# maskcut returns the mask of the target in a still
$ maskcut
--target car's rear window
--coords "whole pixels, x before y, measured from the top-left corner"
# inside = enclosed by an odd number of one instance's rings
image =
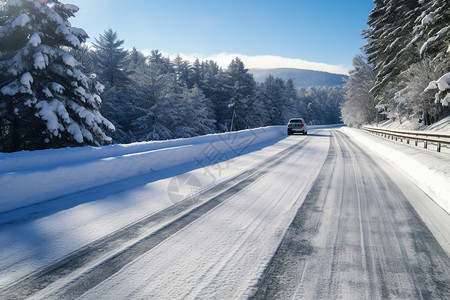
[[[302,120],[291,120],[288,122],[293,123],[302,123]]]

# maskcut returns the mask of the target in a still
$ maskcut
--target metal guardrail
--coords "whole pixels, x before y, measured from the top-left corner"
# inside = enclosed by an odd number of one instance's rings
[[[420,141],[424,143],[424,148],[428,148],[428,143],[437,143],[437,151],[441,153],[441,148],[442,144],[450,145],[450,134],[446,134],[427,131],[414,131],[400,130],[382,129],[375,127],[364,126],[363,129],[369,132],[374,133],[381,136],[395,140],[401,139],[401,143],[405,138],[408,144],[413,140],[416,147]]]

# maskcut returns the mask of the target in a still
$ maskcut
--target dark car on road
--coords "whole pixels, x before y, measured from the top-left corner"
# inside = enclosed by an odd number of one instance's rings
[[[303,133],[305,136],[307,133],[307,126],[303,118],[293,118],[291,119],[290,119],[287,125],[287,134],[290,135],[294,134],[295,133]]]

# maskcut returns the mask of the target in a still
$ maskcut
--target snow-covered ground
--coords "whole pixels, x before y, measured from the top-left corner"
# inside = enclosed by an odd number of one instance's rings
[[[402,143],[399,141],[392,141],[388,139],[377,137],[366,132],[345,128],[345,132],[361,143],[363,147],[367,148],[375,153],[404,172],[443,209],[450,214],[450,181],[450,145],[442,144],[441,153],[436,153],[437,143],[428,143],[428,149],[424,149],[423,142],[419,142],[417,147],[412,144],[407,144],[406,140]],[[389,120],[378,124],[378,127],[391,129],[406,130],[430,131],[450,134],[450,116],[449,116],[429,126],[422,126],[418,123],[406,121],[401,124],[397,121],[393,121]],[[377,124],[372,124],[372,126],[377,126]]]
[[[359,143],[364,148],[375,153],[391,164],[395,166],[406,174],[443,209],[450,214],[450,199],[448,195],[450,195],[450,153],[440,153],[411,145],[405,144],[380,137],[374,135],[364,131],[345,127],[340,129]]]
[[[260,166],[263,161],[280,158],[280,152],[296,145],[302,146],[255,181],[174,234],[168,235],[164,241],[126,265],[83,295],[86,299],[109,298],[157,298],[234,297],[244,298],[252,295],[262,273],[276,250],[288,227],[311,188],[325,161],[333,135],[328,128],[309,128],[309,136],[285,136],[285,126],[248,131],[243,135],[225,139],[220,134],[196,139],[205,141],[196,143],[192,140],[157,142],[163,148],[151,143],[110,147],[120,149],[120,153],[107,147],[95,148],[51,150],[55,158],[50,171],[62,166],[90,166],[97,161],[119,162],[118,171],[134,172],[133,167],[140,168],[137,162],[127,168],[125,162],[137,158],[141,164],[152,164],[147,156],[159,151],[165,152],[168,165],[152,172],[137,174],[106,184],[96,181],[97,186],[18,209],[0,213],[0,291],[28,275],[78,251],[88,245],[141,220],[175,206],[182,198],[195,196],[198,191],[219,186],[231,178],[259,165],[258,171],[263,173],[266,166]],[[421,182],[409,175],[417,185],[443,206],[449,204],[442,196],[448,193],[448,156],[386,140],[355,129],[341,128],[343,132],[359,143],[362,148],[371,149],[375,158],[383,157],[391,165],[398,166],[389,160],[398,157],[400,172],[423,174]],[[407,184],[404,193],[416,209],[447,252],[450,252],[448,237],[448,213],[440,220],[432,220],[444,210],[420,202],[423,197],[418,194],[407,196],[414,191]],[[1,165],[10,174],[25,174],[27,163],[33,166],[29,174],[35,174],[34,169],[46,171],[44,158],[41,162],[32,159],[40,155],[47,155],[48,163],[52,156],[43,152],[8,154],[3,156],[9,164]],[[42,299],[55,298],[73,282],[99,266],[100,261],[93,261],[59,279],[32,297]],[[178,222],[179,215],[146,229],[146,235],[159,230],[171,222]],[[103,261],[130,246],[137,240],[128,240],[112,253],[104,253]],[[429,170],[413,160],[425,160],[437,168]],[[170,160],[171,148],[186,153],[174,152],[181,160]],[[7,159],[17,154],[18,170],[13,171],[14,163]],[[79,154],[78,158],[67,157],[70,152],[85,151],[90,154]],[[89,168],[99,176],[103,176],[102,169]],[[104,156],[101,151],[112,151]],[[426,214],[429,209],[437,213]]]
[[[424,126],[417,122],[405,121],[401,123],[397,121],[392,121],[390,120],[382,122],[378,124],[372,124],[372,126],[377,126],[383,128],[391,129],[396,130],[402,130],[425,131],[430,131],[439,133],[450,134],[450,115],[440,121],[428,126]],[[446,144],[442,144],[441,152],[450,153],[450,145]],[[433,150],[437,149],[437,143],[429,143],[428,146]],[[423,142],[419,142],[418,146],[423,146]]]
[[[171,188],[175,180],[184,178],[176,176],[188,172],[191,178],[195,178],[197,183],[194,188],[204,188],[217,184],[256,165],[298,142],[299,135],[290,140],[284,135],[261,143],[250,145],[239,155],[228,153],[230,160],[224,161],[215,161],[213,165],[200,166],[194,161],[146,174],[61,197],[35,205],[1,214],[0,223],[0,288],[5,286],[26,275],[90,243],[146,216],[155,213],[175,204],[180,199],[173,196],[172,191],[182,196],[190,196],[192,185],[175,184],[175,188]],[[315,177],[311,172],[318,172],[325,158],[327,149],[327,138],[322,144],[311,146],[296,156],[304,155],[301,161],[309,166],[308,171],[295,175],[298,170],[295,161],[289,174],[276,174],[294,182],[296,177],[301,178],[302,186],[291,186],[296,192],[299,188],[306,194]],[[288,206],[280,206],[281,211],[276,210],[271,212],[277,216],[280,226],[274,234],[277,238],[281,238],[282,232],[289,223],[285,211]],[[269,189],[276,195],[293,192],[288,190],[283,192],[285,185]],[[248,207],[248,213],[256,218],[261,218],[257,208]],[[265,193],[265,188],[247,195],[252,199],[260,192]],[[228,220],[233,219],[232,211],[229,212]],[[276,242],[270,241],[271,245],[276,248]],[[270,180],[262,186],[269,187]],[[293,207],[292,216],[297,209]],[[273,197],[275,206],[277,197]],[[296,203],[297,208],[300,203]]]
[[[402,122],[389,120],[378,123],[371,124],[371,126],[375,126],[382,127],[390,129],[409,130],[426,130],[442,132],[446,132],[450,133],[450,116],[449,116],[429,126],[425,126],[420,123],[416,121],[412,121],[408,120]]]
[[[38,151],[27,151],[12,153],[0,153],[0,212],[11,210],[113,182],[186,163],[196,161],[199,167],[209,165],[243,153],[251,146],[285,135],[285,126],[272,126],[268,127],[221,134],[214,134],[185,139],[139,143],[101,147],[88,147],[57,149]]]
[[[448,116],[440,121],[433,124],[427,127],[426,130],[437,131],[447,132],[450,133],[450,116]]]
[[[194,223],[170,238],[153,250],[140,257],[113,276],[84,295],[81,299],[96,299],[100,294],[103,299],[117,298],[194,299],[218,298],[229,299],[243,299],[252,295],[253,289],[281,240],[285,232],[313,183],[326,156],[329,143],[328,138],[318,138],[316,143],[310,144],[290,157],[286,162]],[[145,276],[137,278],[133,275],[144,266],[149,266]],[[136,278],[132,282],[122,280],[125,278]],[[290,142],[299,140],[294,137]],[[174,257],[178,263],[173,263]]]

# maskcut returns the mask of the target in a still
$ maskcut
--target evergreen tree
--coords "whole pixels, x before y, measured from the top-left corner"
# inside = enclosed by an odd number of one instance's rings
[[[180,85],[181,86],[190,86],[190,66],[188,62],[183,60],[178,54],[174,60],[173,64],[176,75],[176,78]]]
[[[180,124],[177,124],[174,129],[174,135],[177,137],[190,137],[212,133],[214,132],[215,124],[214,114],[211,108],[210,100],[206,98],[196,84],[192,89],[185,87],[183,88],[181,112],[179,112],[180,116]]]
[[[148,67],[146,63],[146,57],[134,47],[126,59],[128,63],[128,68],[133,71],[129,71],[129,76],[126,81],[126,85],[123,83],[119,83],[105,91],[102,95],[103,103],[101,110],[102,114],[112,122],[116,128],[116,130],[112,136],[115,142],[125,143],[134,142],[136,138],[134,131],[134,127],[131,120],[134,120],[142,116],[143,112],[140,106],[140,95],[138,85],[139,84],[134,81],[141,76],[145,76],[146,71]]]
[[[146,58],[144,54],[143,54],[134,47],[133,48],[127,60],[129,64],[129,69],[134,70],[137,68],[140,68],[145,66],[146,64]]]
[[[287,123],[290,118],[295,117],[303,116],[304,112],[304,109],[300,109],[297,92],[293,80],[289,79],[285,81],[283,79],[272,76],[274,75],[270,75],[266,78],[265,82],[259,85],[257,91],[257,99],[261,100],[263,104],[263,107],[255,111],[263,125],[282,125]]]
[[[375,75],[371,66],[368,64],[363,56],[359,55],[353,58],[353,65],[354,69],[350,71],[350,75],[345,86],[345,100],[341,108],[343,122],[350,126],[357,127],[375,121],[376,113],[374,100],[374,96],[371,90],[375,82]]]
[[[295,85],[292,79],[290,77],[284,84],[284,97],[285,101],[282,112],[282,124],[287,124],[290,118],[294,117],[293,113],[295,112],[295,105],[297,98],[297,93]]]
[[[229,106],[229,95],[228,90],[226,87],[226,75],[216,62],[210,60],[204,63],[204,71],[203,80],[201,81],[200,88],[204,94],[206,98],[211,100],[212,109],[213,109],[215,117],[217,121],[216,126],[217,130],[221,132],[228,131],[229,127],[230,114],[228,104]]]
[[[132,120],[134,120],[141,115],[141,109],[136,105],[137,99],[137,94],[134,88],[125,89],[113,87],[103,92],[102,97],[103,103],[101,109],[102,115],[112,122],[116,129],[112,136],[114,142],[125,143],[135,142],[134,138]]]
[[[369,29],[364,32],[364,36],[367,40],[364,50],[368,56],[368,62],[374,66],[374,70],[376,74],[376,82],[373,88],[377,103],[386,103],[390,98],[386,96],[389,92],[387,85],[393,82],[397,82],[399,74],[406,69],[413,63],[420,59],[415,55],[415,49],[410,44],[413,34],[414,23],[421,12],[419,0],[409,0],[405,1],[391,0],[374,0],[375,7],[369,16],[368,21]]]
[[[376,81],[372,90],[374,94],[378,108],[384,110],[383,114],[389,118],[394,118],[401,122],[406,119],[424,120],[425,124],[435,119],[438,114],[441,118],[450,111],[442,107],[450,105],[450,66],[449,62],[450,32],[450,2],[446,0],[410,0],[406,1],[390,0],[375,0],[375,6],[368,19],[369,29],[364,34],[368,44],[364,47],[376,75]],[[434,105],[430,100],[430,96],[434,92]],[[426,91],[420,91],[418,87],[425,87]],[[425,86],[425,79],[432,80]]]
[[[276,78],[272,75],[269,75],[261,86],[263,98],[264,103],[267,110],[268,119],[268,125],[279,125],[286,124],[289,119],[289,113],[286,112],[290,110],[290,103],[292,95],[289,96],[287,92],[287,88],[286,84],[284,80],[280,78]],[[292,79],[290,84],[293,84]],[[292,90],[289,92],[292,93]]]
[[[430,82],[429,90],[435,92],[435,103],[446,106],[450,106],[450,4],[448,0],[431,0],[424,3],[426,8],[421,17],[417,19],[415,30],[416,36],[412,42],[418,41],[422,42],[420,48],[420,57],[431,58],[436,72],[436,76],[434,80]]]
[[[396,100],[404,105],[407,110],[404,117],[417,123],[416,126],[425,125],[429,125],[439,120],[443,115],[442,105],[439,103],[435,103],[435,96],[433,90],[426,90],[429,85],[437,76],[442,75],[437,72],[435,66],[436,62],[434,62],[430,59],[426,58],[419,62],[410,66],[408,70],[402,73],[402,76],[406,84],[403,89],[396,93]]]
[[[193,67],[192,65],[192,70],[190,73],[190,83],[189,81],[190,87],[192,87],[195,85],[200,86],[202,81],[202,76],[203,70],[202,65],[199,60],[198,57],[194,62]]]
[[[173,67],[173,65],[169,58],[167,58],[163,57],[162,53],[157,50],[152,50],[150,55],[149,58],[149,62],[150,66],[158,75],[167,74],[171,74],[175,73],[175,71]]]
[[[70,49],[69,53],[80,63],[80,68],[83,72],[85,74],[88,76],[94,76],[95,70],[94,62],[93,57],[93,53],[87,45],[83,44],[78,48],[74,48]]]
[[[337,124],[341,123],[340,107],[344,98],[343,88],[339,86],[325,86],[321,87],[316,87],[300,88],[298,91],[297,102],[295,105],[295,116],[302,116],[305,120],[307,122],[312,125],[329,124]]]
[[[1,151],[27,150],[91,144],[98,145],[109,143],[112,139],[105,134],[105,130],[114,130],[113,125],[99,113],[101,102],[99,95],[103,89],[102,85],[84,75],[77,60],[64,49],[79,48],[87,37],[86,31],[71,26],[67,18],[74,16],[78,10],[76,6],[62,3],[56,0],[10,0],[0,6],[0,89]]]
[[[423,11],[421,16],[416,19],[416,23],[414,29],[415,36],[411,43],[418,41],[422,42],[420,45],[420,55],[429,57],[433,59],[439,59],[448,55],[450,43],[450,3],[446,0],[433,0],[429,1],[424,1]]]
[[[232,113],[230,116],[230,130],[240,130],[250,128],[251,124],[249,122],[248,118],[252,112],[252,103],[254,100],[256,84],[252,74],[248,73],[248,69],[245,68],[243,63],[237,56],[229,65],[226,72],[226,83],[229,90],[230,96],[229,108]]]
[[[119,40],[116,32],[115,32],[110,28],[100,35],[99,39],[95,39],[94,46],[96,50],[95,55],[95,62],[96,72],[99,76],[99,80],[105,84],[108,89],[114,86],[119,87],[124,87],[128,82],[129,71],[126,70],[127,57],[128,53],[121,47],[125,40]]]

